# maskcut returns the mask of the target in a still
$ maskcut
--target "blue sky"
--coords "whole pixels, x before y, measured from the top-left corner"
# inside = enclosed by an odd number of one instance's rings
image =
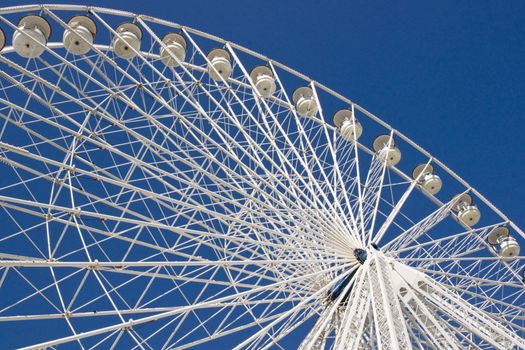
[[[209,32],[253,49],[304,73],[352,99],[406,134],[441,160],[474,186],[521,227],[525,227],[525,209],[522,200],[525,196],[525,188],[521,179],[524,168],[525,82],[525,3],[521,1],[490,2],[486,1],[401,1],[397,2],[383,1],[202,1],[198,2],[166,1],[93,1],[93,5],[119,8],[164,18]],[[25,1],[2,1],[4,5],[30,3]],[[86,0],[66,2],[86,4]]]
[[[522,203],[525,191],[521,178],[525,157],[521,151],[525,146],[523,131],[525,112],[525,3],[521,1],[490,2],[486,1],[346,1],[206,1],[193,2],[171,1],[128,1],[102,0],[82,1],[56,1],[118,8],[167,19],[211,33],[245,46],[286,64],[352,99],[404,133],[440,159],[482,193],[521,227],[525,227],[525,208]],[[2,1],[2,6],[19,5],[32,1]]]

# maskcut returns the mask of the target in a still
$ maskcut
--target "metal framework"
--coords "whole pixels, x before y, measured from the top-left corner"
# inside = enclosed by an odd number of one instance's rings
[[[525,244],[525,233],[473,188],[410,139],[352,101],[284,65],[217,37],[161,19],[103,8],[68,5],[32,5],[0,9],[0,23],[8,42],[0,53],[0,333],[7,347],[106,349],[165,349],[212,348],[257,349],[518,349],[525,348],[524,256],[504,256],[503,248],[486,241],[495,228],[507,227],[514,244]],[[44,54],[28,59],[19,56],[10,42],[14,33],[25,35],[17,21],[31,13],[47,19],[53,31],[48,43],[34,43]],[[64,48],[62,32],[75,29],[68,20],[78,14],[91,17],[98,29],[87,54],[74,55]],[[128,35],[115,29],[123,22],[134,23],[142,32],[139,50],[130,45],[132,59],[119,57],[112,43]],[[333,113],[347,107],[363,127],[360,140],[348,140],[331,120]],[[159,52],[167,47],[163,35],[176,31],[186,41],[184,60],[169,51],[172,66],[166,65]],[[431,165],[443,183],[443,190],[433,195],[421,183],[426,173],[407,175],[418,164]],[[250,71],[265,64],[276,90],[264,97]],[[232,74],[223,78],[207,53],[222,47],[231,66]],[[302,85],[310,88],[308,116],[302,113],[292,91]],[[469,226],[460,209],[481,211],[483,220]],[[375,136],[388,135],[378,149],[371,147]],[[458,193],[472,197],[477,206],[459,201]],[[355,122],[352,135],[358,134]]]

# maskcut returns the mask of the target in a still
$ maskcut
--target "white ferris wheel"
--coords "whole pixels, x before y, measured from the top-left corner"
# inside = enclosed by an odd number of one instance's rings
[[[525,234],[489,201],[420,146],[354,102],[282,64],[220,38],[161,19],[109,9],[68,5],[33,5],[0,9],[0,260],[0,340],[2,348],[63,349],[525,349],[525,310],[524,257],[519,255]]]

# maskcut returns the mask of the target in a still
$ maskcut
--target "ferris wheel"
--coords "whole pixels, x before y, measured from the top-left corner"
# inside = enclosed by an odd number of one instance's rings
[[[223,39],[164,20],[110,9],[69,5],[32,5],[0,9],[0,337],[3,348],[48,349],[413,349],[525,349],[525,261],[519,250],[525,242],[525,233],[471,186],[416,143],[352,101],[284,65]]]

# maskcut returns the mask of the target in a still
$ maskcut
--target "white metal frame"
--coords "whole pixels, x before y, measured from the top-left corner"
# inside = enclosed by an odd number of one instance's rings
[[[28,5],[0,9],[0,27],[16,32],[16,16],[35,12],[47,17],[56,31],[70,29],[66,15],[88,13],[100,26],[90,53],[82,56],[66,55],[60,42],[46,43],[44,56],[22,61],[9,45],[0,54],[0,166],[6,177],[0,188],[0,208],[7,232],[0,234],[0,324],[20,322],[63,322],[62,334],[26,346],[31,350],[74,342],[81,348],[183,348],[235,339],[236,349],[288,348],[291,342],[302,349],[502,348],[525,347],[525,295],[522,255],[511,260],[500,259],[495,248],[486,242],[488,231],[504,224],[525,245],[525,233],[478,192],[420,146],[354,102],[282,64],[223,39],[169,21],[105,8],[70,5]],[[482,209],[491,212],[485,226],[469,228],[451,213],[456,201],[426,192],[403,169],[404,158],[398,166],[389,166],[384,156],[395,140],[446,177],[442,188],[454,187],[473,196]],[[375,152],[361,142],[344,141],[330,122],[328,98],[350,108],[361,120],[364,136],[371,125],[391,136],[385,149]],[[128,62],[114,56],[109,38],[121,35],[114,30],[115,21],[134,21],[144,32],[141,50]],[[162,67],[158,53],[163,44],[159,26],[165,31],[180,31],[189,44],[185,62],[174,68]],[[249,74],[245,58],[270,66],[278,89],[269,99],[260,96]],[[209,80],[206,52],[212,45],[228,51],[234,71],[231,79]],[[295,111],[288,80],[311,87],[319,111],[315,117],[302,117]],[[434,209],[422,215],[404,210],[413,201],[423,201],[425,196]],[[393,260],[408,267],[401,280],[393,268]],[[367,251],[367,260],[359,264],[355,253],[357,248]],[[91,319],[90,328],[80,320]],[[344,286],[333,299],[330,294]]]

